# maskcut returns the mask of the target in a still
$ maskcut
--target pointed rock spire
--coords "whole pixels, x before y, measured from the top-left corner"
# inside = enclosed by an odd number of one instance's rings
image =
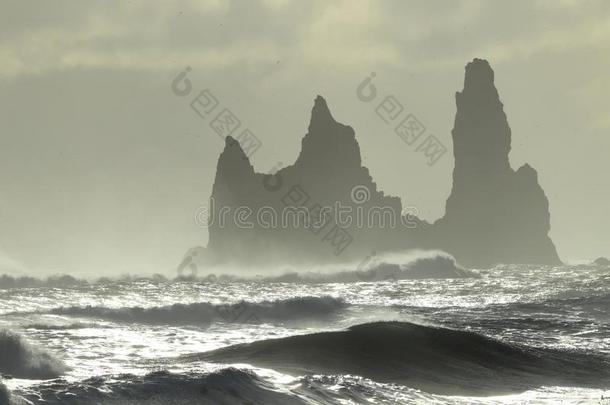
[[[553,244],[548,235],[550,227],[548,201],[537,180],[537,173],[531,166],[525,165],[515,172],[510,166],[509,157],[511,146],[511,131],[494,83],[494,73],[487,60],[475,59],[466,65],[463,91],[456,94],[457,109],[454,128],[452,132],[455,162],[452,191],[447,201],[445,216],[436,223],[440,239],[445,239],[445,249],[460,259],[461,264],[486,267],[499,263],[540,263],[555,264],[560,262]]]
[[[494,83],[494,73],[487,60],[475,58],[472,62],[468,63],[465,69],[464,91],[473,89],[492,88],[495,90]]]
[[[328,126],[336,123],[328,107],[326,100],[322,96],[318,95],[315,99],[311,114],[311,118],[309,128],[309,133],[314,134],[322,132],[323,129],[328,128]]]
[[[225,147],[223,153],[227,152],[229,154],[240,158],[245,161],[249,162],[249,158],[242,149],[241,145],[238,140],[229,135],[225,139]]]
[[[360,149],[352,128],[337,122],[332,115],[326,101],[322,96],[318,95],[315,100],[312,110],[308,133],[303,139],[301,152],[296,163],[315,166],[321,166],[327,170],[330,168],[351,170],[359,168],[361,164]]]
[[[461,182],[473,182],[472,178],[495,176],[498,173],[511,171],[508,157],[511,147],[511,131],[497,91],[494,85],[494,73],[487,61],[480,59],[475,59],[466,66],[463,92],[456,93],[456,103],[457,109],[454,127],[452,132],[455,162],[454,181]]]
[[[239,179],[254,174],[254,169],[250,162],[248,157],[244,152],[237,140],[231,136],[227,136],[225,139],[225,147],[218,160],[216,174],[217,172],[216,180],[218,180],[219,176],[223,176],[226,179]]]

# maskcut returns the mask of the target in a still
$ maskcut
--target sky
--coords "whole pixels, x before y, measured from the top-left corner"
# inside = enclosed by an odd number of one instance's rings
[[[551,206],[551,235],[562,259],[569,261],[610,255],[609,181],[610,121],[607,98],[610,93],[610,2],[601,0],[463,1],[268,0],[254,1],[61,1],[3,0],[0,27],[0,270],[37,274],[49,273],[98,274],[173,272],[188,248],[207,244],[207,231],[194,220],[199,207],[208,205],[218,156],[225,144],[189,106],[190,99],[172,93],[172,80],[188,66],[194,91],[207,89],[263,142],[251,159],[257,172],[288,165],[296,159],[316,94],[324,96],[336,120],[353,127],[366,165],[380,189],[414,207],[429,222],[441,217],[450,188],[453,158],[449,152],[432,167],[375,114],[375,106],[358,99],[355,88],[372,72],[380,95],[392,95],[449,149],[455,111],[455,92],[462,90],[465,65],[475,57],[487,59],[495,72],[495,81],[512,130],[511,163],[515,169],[527,161],[536,169]]]

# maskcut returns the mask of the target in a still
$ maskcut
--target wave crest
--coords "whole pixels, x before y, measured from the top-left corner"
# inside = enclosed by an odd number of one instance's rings
[[[268,321],[294,321],[329,317],[347,306],[344,300],[330,296],[317,297],[307,296],[273,301],[251,302],[243,301],[233,304],[214,304],[206,302],[187,304],[175,304],[168,306],[146,308],[136,307],[111,308],[96,306],[74,307],[63,307],[53,309],[47,312],[55,315],[74,316],[102,319],[113,321],[153,324],[189,325],[208,324],[214,322],[249,323],[258,323]]]
[[[95,377],[76,383],[68,383],[63,381],[41,384],[26,391],[13,393],[32,403],[43,403],[47,405],[61,405],[65,404],[84,405],[94,404],[115,405],[133,404],[160,405],[173,404],[192,405],[205,403],[214,404],[240,403],[277,405],[286,404],[306,404],[287,393],[281,392],[272,384],[250,371],[231,368],[227,368],[208,374],[177,374],[166,371],[158,371],[142,376],[127,374],[114,377]]]
[[[462,268],[450,254],[441,251],[431,250],[427,251],[410,251],[394,253],[377,254],[373,253],[365,258],[359,263],[325,266],[318,268],[301,269],[277,275],[258,276],[254,278],[222,273],[216,274],[212,273],[201,277],[195,276],[181,276],[171,279],[159,274],[155,274],[151,276],[138,276],[126,275],[115,278],[104,277],[92,280],[79,279],[70,275],[57,275],[44,278],[36,278],[28,276],[15,277],[8,275],[0,275],[0,289],[23,288],[76,288],[94,285],[109,285],[134,282],[165,283],[195,282],[216,283],[284,282],[289,283],[343,283],[434,278],[452,278],[481,277],[478,273]],[[229,270],[221,268],[220,272]]]
[[[9,375],[16,378],[33,379],[48,379],[58,377],[68,369],[63,362],[44,350],[34,346],[25,341],[21,336],[9,331],[4,330],[0,330],[0,373]]]
[[[260,341],[248,344],[236,345],[189,357],[199,360],[222,362],[244,362],[297,375],[308,374],[356,374],[376,381],[402,384],[428,392],[446,395],[486,395],[519,392],[549,384],[558,385],[603,388],[610,377],[610,365],[607,359],[578,352],[570,352],[509,344],[479,334],[437,327],[424,326],[405,322],[378,322],[354,326],[345,331],[327,332]]]

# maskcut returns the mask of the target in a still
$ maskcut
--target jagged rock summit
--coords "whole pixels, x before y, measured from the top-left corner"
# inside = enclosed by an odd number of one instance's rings
[[[209,225],[209,243],[205,255],[214,263],[228,263],[261,265],[282,263],[296,265],[360,260],[372,250],[397,250],[415,242],[396,225],[392,228],[368,226],[368,218],[361,214],[362,223],[358,223],[356,211],[368,212],[375,207],[386,207],[399,221],[402,209],[400,198],[388,196],[378,190],[366,167],[362,166],[359,146],[352,128],[335,121],[324,99],[318,95],[312,109],[308,133],[302,138],[302,149],[295,162],[271,175],[256,172],[236,140],[227,137],[224,151],[220,155],[210,203],[212,220]],[[330,210],[338,206],[345,210],[351,210],[351,214],[339,216]],[[305,220],[301,215],[303,209],[310,213],[311,226],[305,226]],[[380,212],[374,219],[378,222],[382,220]],[[323,214],[319,211],[324,207],[330,209]],[[354,190],[359,190],[362,195],[354,196]],[[426,228],[422,222],[419,233]],[[249,216],[238,212],[252,212]]]
[[[360,150],[353,128],[335,121],[324,98],[316,96],[307,133],[303,138],[301,150],[294,163],[272,174],[257,173],[237,141],[227,136],[224,152],[220,155],[210,203],[209,243],[205,252],[206,262],[222,264],[257,265],[285,264],[290,265],[337,262],[359,262],[372,252],[396,251],[408,249],[442,249],[455,256],[459,263],[471,267],[487,267],[500,263],[560,264],[554,245],[548,236],[550,225],[548,201],[538,182],[536,171],[527,164],[514,171],[510,165],[511,131],[494,83],[494,73],[486,60],[476,59],[466,66],[464,89],[456,94],[457,111],[452,132],[455,162],[452,191],[447,201],[445,215],[432,225],[404,213],[400,199],[386,195],[378,189],[367,168],[362,166]],[[336,210],[320,211],[324,207],[341,207],[351,213],[346,218]],[[312,222],[307,224],[298,218],[304,208]]]

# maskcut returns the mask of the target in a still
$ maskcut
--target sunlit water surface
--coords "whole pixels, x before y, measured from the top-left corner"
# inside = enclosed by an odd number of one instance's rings
[[[153,371],[166,370],[172,373],[194,375],[218,372],[228,366],[185,359],[182,355],[204,352],[229,345],[320,331],[342,329],[351,325],[380,320],[399,320],[471,331],[514,343],[574,350],[584,350],[610,357],[610,269],[568,266],[554,268],[548,267],[501,266],[481,273],[481,278],[441,280],[407,280],[378,282],[313,284],[240,282],[216,283],[141,280],[90,285],[68,288],[25,288],[0,290],[0,326],[23,335],[28,341],[55,354],[70,367],[62,380],[54,384],[52,389],[61,390],[62,385],[75,384],[96,376],[104,377],[107,383],[121,383],[122,374],[144,375]],[[273,389],[308,403],[358,403],[368,400],[378,403],[518,404],[527,403],[602,403],[601,396],[610,394],[601,390],[549,386],[517,394],[494,397],[458,397],[434,395],[396,384],[380,384],[354,375],[290,377],[274,371],[253,368],[247,365],[235,365],[240,369],[253,371]],[[317,297],[330,296],[345,299],[346,306],[325,316],[276,319],[259,322],[243,319],[246,313],[225,314],[214,320],[162,323],[134,321],[130,322],[104,317],[45,313],[52,309],[62,307],[147,308],[205,302],[218,304],[280,300],[307,296]],[[5,384],[17,395],[22,394],[31,400],[51,383],[36,380],[6,379]]]

